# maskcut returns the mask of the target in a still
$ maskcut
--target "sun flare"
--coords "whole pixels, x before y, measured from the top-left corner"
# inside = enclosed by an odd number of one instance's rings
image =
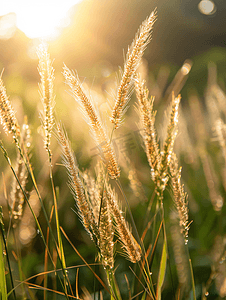
[[[69,19],[68,12],[71,7],[75,4],[82,1],[80,0],[63,0],[65,1],[41,0],[37,1],[31,0],[5,0],[0,2],[0,17],[9,13],[16,13],[16,26],[22,31],[30,38],[53,38],[57,35],[59,28],[69,25]]]

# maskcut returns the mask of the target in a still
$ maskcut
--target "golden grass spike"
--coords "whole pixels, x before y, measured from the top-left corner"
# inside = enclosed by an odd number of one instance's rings
[[[159,183],[159,189],[160,191],[164,190],[168,179],[167,178],[168,167],[170,163],[173,152],[173,148],[176,136],[177,136],[178,128],[179,109],[179,105],[181,97],[179,94],[176,98],[173,92],[172,97],[172,106],[171,110],[170,121],[167,130],[167,136],[164,143],[163,150],[161,157],[161,161],[160,178],[161,183]]]
[[[99,246],[102,259],[102,261],[104,268],[108,268],[113,269],[114,265],[114,254],[113,252],[114,244],[113,240],[114,234],[112,223],[111,215],[110,214],[109,205],[107,201],[106,191],[104,191],[102,199],[101,215],[100,216],[99,231],[100,235],[99,242]]]
[[[79,177],[79,171],[76,160],[72,151],[70,143],[64,131],[59,124],[57,126],[57,131],[59,142],[61,146],[63,157],[63,163],[68,171],[69,181],[69,186],[77,205],[78,210],[78,214],[85,228],[88,232],[93,240],[95,241],[94,236],[98,239],[99,235],[97,228],[97,224],[96,224],[94,216],[87,201],[82,183]]]
[[[50,153],[50,144],[51,134],[54,123],[53,109],[55,104],[54,101],[55,98],[53,90],[54,72],[52,65],[52,61],[50,60],[50,56],[47,50],[47,45],[42,44],[37,48],[37,53],[39,60],[38,70],[41,78],[41,83],[39,84],[39,88],[41,99],[43,104],[44,110],[41,114],[44,130],[44,145],[46,150]]]
[[[140,77],[137,76],[135,83],[136,95],[138,100],[140,116],[142,125],[142,136],[144,141],[146,154],[148,159],[149,164],[151,168],[151,173],[152,179],[155,183],[159,174],[161,161],[160,156],[159,146],[157,142],[157,138],[155,126],[155,114],[156,114],[153,110],[153,106],[154,98],[148,99],[148,94],[149,94],[148,90],[144,86],[144,81],[141,81]]]
[[[119,235],[120,240],[123,246],[123,248],[127,255],[129,260],[134,263],[140,261],[141,257],[141,249],[139,245],[133,236],[129,227],[119,208],[116,196],[114,192],[108,186],[108,190],[106,195],[109,206],[116,223],[116,229]]]
[[[169,166],[172,184],[173,190],[174,200],[178,214],[179,218],[179,224],[181,228],[181,233],[183,233],[185,238],[185,243],[187,243],[188,233],[189,229],[188,216],[188,206],[187,195],[184,191],[184,187],[181,183],[181,167],[179,170],[178,166],[178,162],[175,153],[172,153],[171,158],[171,160]]]
[[[98,224],[99,220],[99,215],[101,196],[100,191],[97,186],[96,183],[95,179],[91,176],[90,172],[86,171],[84,172],[83,173],[83,179],[84,185],[86,188],[85,190],[87,194],[92,211],[93,214],[95,219],[96,224]]]
[[[14,219],[14,221],[19,221],[17,220],[21,218],[23,209],[24,197],[23,193],[21,190],[15,177],[13,178],[12,189],[10,194],[10,198],[11,202],[10,205],[12,210],[12,214]],[[20,182],[23,189],[25,189],[28,174],[27,169],[24,162],[21,158],[21,156],[19,152],[17,154],[17,163],[15,169],[16,175]],[[27,156],[28,154],[28,150],[29,149],[31,144],[30,129],[28,124],[27,123],[27,118],[25,117],[24,123],[22,128],[21,137],[21,145],[23,145],[23,148]],[[15,225],[16,227],[16,222]]]
[[[2,78],[2,74],[1,73],[0,80],[0,117],[1,123],[6,134],[11,133],[13,134],[14,139],[18,138],[20,135],[20,127],[16,118],[14,109],[12,107],[6,92],[5,86],[4,86]]]
[[[130,48],[128,50],[125,64],[124,65],[124,70],[120,84],[118,88],[117,93],[115,105],[112,112],[111,121],[114,125],[114,128],[118,128],[125,108],[129,99],[129,96],[135,73],[141,61],[144,51],[151,39],[151,35],[153,26],[156,20],[156,11],[154,10],[151,14],[141,25]]]
[[[116,178],[120,176],[120,170],[116,160],[115,154],[112,145],[111,145],[104,129],[101,121],[91,101],[85,92],[82,86],[77,74],[73,74],[65,65],[63,74],[67,83],[71,89],[73,95],[82,107],[85,112],[88,119],[89,125],[94,136],[95,140],[97,144],[101,149],[103,160],[107,168],[109,174],[112,179]]]

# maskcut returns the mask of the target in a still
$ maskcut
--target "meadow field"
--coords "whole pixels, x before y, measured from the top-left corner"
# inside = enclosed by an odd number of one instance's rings
[[[54,60],[47,44],[41,43],[37,48],[39,82],[26,84],[26,79],[6,69],[2,71],[0,81],[1,154],[0,159],[1,172],[0,181],[0,287],[1,299],[103,299],[130,300],[134,299],[149,300],[172,299],[225,299],[226,295],[226,221],[225,214],[226,178],[226,107],[225,82],[218,79],[216,63],[209,61],[204,93],[200,96],[199,84],[203,79],[196,76],[195,85],[188,89],[184,97],[181,91],[186,85],[193,63],[187,59],[171,78],[170,69],[162,65],[156,74],[151,73],[143,56],[145,49],[151,46],[152,33],[158,15],[155,9],[140,26],[125,56],[124,64],[117,73],[105,67],[102,71],[103,79],[89,83],[68,65],[62,64],[62,69],[55,69]]]

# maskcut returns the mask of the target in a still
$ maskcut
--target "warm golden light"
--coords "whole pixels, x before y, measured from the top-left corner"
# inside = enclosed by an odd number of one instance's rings
[[[4,0],[0,2],[0,15],[5,15],[13,12],[16,14],[17,20],[16,24],[18,28],[26,34],[30,38],[54,38],[58,33],[59,28],[63,27],[68,25],[69,20],[69,16],[67,16],[68,11],[72,6],[81,1],[82,0],[66,0],[62,1],[44,0],[35,1],[31,0]]]
[[[209,0],[202,0],[198,5],[199,11],[203,14],[207,15],[211,15],[216,12],[216,7],[213,1]]]

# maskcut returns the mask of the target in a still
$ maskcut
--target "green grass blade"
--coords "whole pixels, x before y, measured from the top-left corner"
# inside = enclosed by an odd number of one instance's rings
[[[3,246],[3,237],[1,233],[0,240],[0,296],[2,300],[7,300],[7,289],[6,285],[5,270],[4,263]]]
[[[157,300],[161,300],[161,289],[164,282],[165,275],[166,271],[167,259],[167,247],[166,240],[164,237],[164,242],[162,252],[160,267],[158,278],[157,293]]]

